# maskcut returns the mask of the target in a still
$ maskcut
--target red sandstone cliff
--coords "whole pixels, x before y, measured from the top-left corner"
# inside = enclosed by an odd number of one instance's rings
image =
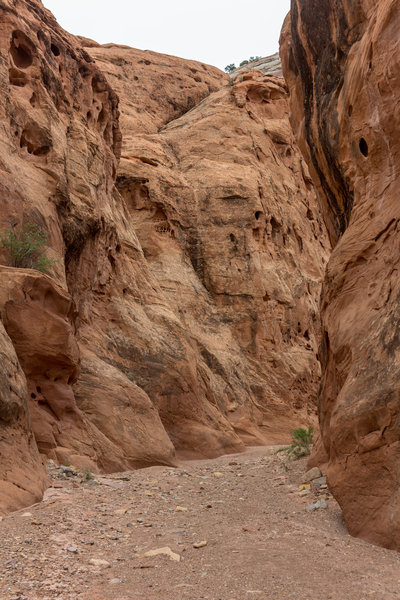
[[[329,457],[328,481],[341,506],[350,533],[391,548],[400,549],[399,477],[398,472],[400,426],[399,417],[398,303],[399,289],[398,262],[399,185],[400,181],[399,103],[400,75],[398,64],[400,49],[400,1],[390,0],[377,3],[321,0],[317,2],[292,0],[291,23],[288,19],[283,29],[281,54],[285,76],[290,89],[292,122],[318,191],[326,222],[335,246],[328,265],[322,293],[323,342],[322,351],[323,375],[319,409],[323,441]]]
[[[6,59],[0,66],[4,92],[0,100],[2,127],[0,138],[0,229],[18,228],[26,222],[38,222],[49,235],[47,255],[56,260],[48,274],[8,267],[8,254],[2,249],[0,308],[2,321],[19,357],[15,364],[22,382],[18,392],[21,409],[8,411],[10,424],[25,441],[20,448],[29,469],[28,461],[40,463],[31,430],[42,455],[79,466],[110,471],[158,463],[173,464],[175,449],[187,455],[209,456],[244,449],[244,444],[283,441],[292,427],[312,419],[320,371],[316,356],[319,337],[318,307],[320,283],[329,247],[308,172],[289,127],[286,89],[283,81],[256,71],[242,73],[233,84],[220,70],[192,61],[110,45],[102,48],[91,41],[85,51],[77,39],[64,32],[37,0],[0,1],[0,45]],[[0,461],[0,476],[9,477],[1,464],[16,452],[11,437],[6,437]],[[22,486],[33,501],[45,483],[35,476],[36,489]],[[0,510],[10,507],[0,481]],[[0,408],[11,402],[6,390]]]
[[[192,90],[185,115],[172,121],[169,107],[171,99],[184,98],[192,88],[188,78],[204,87],[209,67],[183,60],[177,77],[177,58],[113,46],[89,50],[119,96],[124,141],[116,184],[127,206],[147,262],[177,320],[181,325],[193,352],[195,378],[183,394],[176,392],[174,405],[151,376],[155,358],[138,351],[133,368],[139,382],[156,404],[176,447],[209,454],[220,451],[220,433],[203,411],[207,404],[218,409],[231,440],[259,443],[282,439],[293,425],[307,418],[307,410],[312,410],[319,379],[319,365],[316,359],[317,345],[319,282],[329,249],[305,166],[297,153],[287,119],[286,90],[282,81],[256,71],[248,73],[208,97],[192,109]],[[176,381],[171,384],[170,357],[165,353],[159,356],[161,377],[173,391]],[[147,118],[142,126],[142,106],[152,114],[152,132]],[[154,345],[152,336],[142,332],[146,349]],[[154,93],[167,81],[161,97]]]

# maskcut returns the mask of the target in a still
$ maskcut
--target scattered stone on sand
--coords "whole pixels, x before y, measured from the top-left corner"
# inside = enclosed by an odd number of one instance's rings
[[[325,499],[319,499],[319,500],[312,504],[310,504],[306,507],[306,511],[311,512],[313,512],[321,508],[327,509],[328,507],[328,505]]]
[[[302,483],[309,483],[309,482],[319,478],[323,475],[318,467],[313,467],[313,468],[306,472],[303,477],[302,479]]]
[[[180,562],[181,558],[182,557],[178,554],[172,551],[171,548],[167,547],[164,547],[160,548],[148,551],[141,556],[148,557],[152,557],[161,555],[165,555],[169,557],[172,561]]]
[[[111,564],[106,560],[93,558],[89,560],[89,564],[93,565],[93,566],[105,568],[110,568],[111,566]]]
[[[193,548],[198,549],[202,548],[206,546],[207,546],[207,541],[203,540],[205,541],[196,542],[193,544]]]

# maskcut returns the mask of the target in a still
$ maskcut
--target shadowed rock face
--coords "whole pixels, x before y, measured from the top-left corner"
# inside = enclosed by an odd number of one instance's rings
[[[0,321],[0,515],[10,510],[14,510],[33,503],[39,500],[47,484],[47,479],[33,434],[31,430],[27,400],[27,390],[25,376],[18,361],[14,348]]]
[[[255,71],[241,73],[232,86],[229,77],[214,67],[149,52],[86,41],[87,49],[59,26],[37,0],[0,1],[0,48],[5,59],[0,66],[4,92],[0,99],[2,126],[0,137],[0,229],[18,228],[24,223],[37,222],[48,235],[47,256],[55,260],[48,275],[3,266],[0,270],[0,307],[2,321],[12,341],[29,386],[20,390],[21,403],[29,395],[31,426],[26,419],[26,437],[33,431],[40,451],[48,457],[95,470],[111,471],[155,464],[173,464],[176,449],[186,456],[209,456],[243,450],[246,443],[285,442],[290,428],[313,420],[320,367],[316,358],[319,335],[318,303],[321,278],[329,247],[306,165],[299,154],[288,123],[287,94],[283,80]],[[114,89],[121,95],[122,161],[118,101]],[[6,266],[11,258],[1,248],[0,261]],[[4,456],[13,457],[10,443]]]
[[[399,275],[399,208],[398,197],[400,164],[399,107],[400,72],[398,68],[400,13],[400,2],[395,0],[376,3],[339,0],[305,1],[293,0],[291,16],[283,28],[281,54],[285,76],[290,89],[292,122],[317,187],[334,248],[327,269],[322,295],[323,340],[322,349],[323,376],[319,407],[322,437],[329,456],[329,484],[341,506],[350,532],[378,544],[399,550],[400,528],[398,463],[400,448],[398,327]]]

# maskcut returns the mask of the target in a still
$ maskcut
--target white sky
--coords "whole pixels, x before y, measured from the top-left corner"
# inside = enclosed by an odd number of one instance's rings
[[[284,18],[290,7],[290,0],[199,0],[195,2],[187,0],[42,0],[45,7],[52,11],[61,26],[71,33],[91,38],[100,43],[112,42],[197,60],[214,65],[222,69],[228,64],[233,63],[237,65],[243,60],[255,55],[266,56],[277,52],[280,31]]]

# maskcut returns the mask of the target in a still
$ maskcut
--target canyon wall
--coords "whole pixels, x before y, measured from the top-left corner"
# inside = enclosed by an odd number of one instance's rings
[[[0,230],[17,232],[34,222],[47,236],[46,257],[53,261],[47,273],[12,267],[7,249],[0,248],[0,313],[5,330],[1,349],[11,358],[2,378],[15,377],[19,385],[2,385],[0,404],[1,423],[0,512],[13,508],[7,486],[20,487],[18,506],[38,498],[47,481],[39,455],[79,467],[109,472],[154,464],[175,464],[177,451],[180,456],[208,456],[244,450],[245,445],[286,441],[290,428],[313,421],[320,370],[318,360],[320,283],[330,249],[308,170],[297,148],[288,120],[287,90],[283,80],[255,70],[241,72],[234,81],[214,67],[169,56],[75,38],[62,30],[38,0],[0,0],[1,99],[0,166]],[[12,481],[7,465],[19,453],[23,469]]]
[[[370,541],[399,550],[400,512],[399,508],[400,408],[400,379],[398,306],[400,290],[399,267],[399,213],[398,192],[400,181],[400,106],[398,100],[400,85],[399,54],[400,1],[386,0],[382,2],[336,0],[292,1],[291,15],[283,27],[281,53],[284,73],[289,86],[292,124],[318,190],[319,197],[334,249],[327,268],[322,295],[323,340],[321,352],[323,374],[319,405],[320,426],[325,449],[329,456],[328,479],[330,488],[341,505],[349,531]]]
[[[188,78],[194,78],[199,86],[204,85],[207,67],[185,60],[178,70],[176,58],[109,45],[87,49],[120,97],[123,144],[116,185],[125,201],[149,267],[189,338],[196,360],[198,396],[215,406],[243,443],[261,443],[286,441],[288,432],[297,424],[311,419],[319,380],[319,365],[316,358],[319,328],[319,283],[330,248],[318,211],[306,165],[299,156],[287,119],[287,93],[283,80],[250,70],[231,81],[224,75],[224,86],[192,108],[193,84],[188,85]],[[151,380],[154,358],[143,356],[135,365],[138,381],[155,403],[176,447],[190,453],[191,448],[209,454],[218,449],[210,435],[210,421],[205,422],[199,413],[193,418],[195,403],[184,395],[177,406],[157,390],[159,383]],[[143,106],[152,107],[163,81],[167,82],[154,113],[152,132],[141,123]],[[190,90],[186,114],[171,120],[169,103],[181,102]],[[163,379],[170,378],[169,368],[163,367]]]

